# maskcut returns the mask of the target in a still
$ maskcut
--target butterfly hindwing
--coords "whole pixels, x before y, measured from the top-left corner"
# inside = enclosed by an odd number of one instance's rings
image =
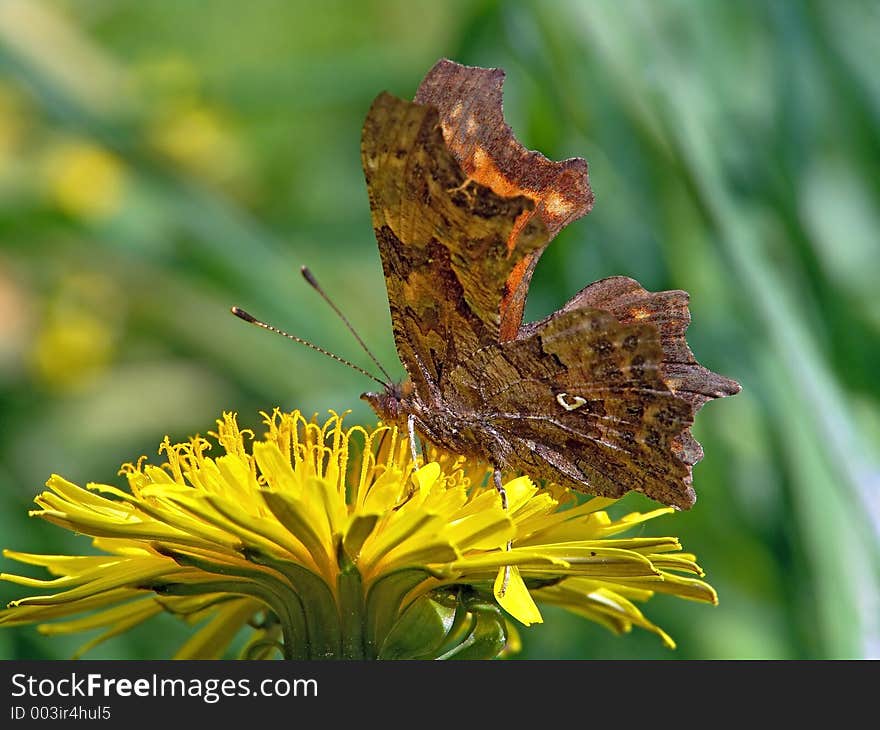
[[[616,498],[633,489],[665,503],[688,508],[694,500],[690,484],[690,466],[677,456],[677,441],[692,423],[691,406],[673,394],[663,382],[661,370],[663,352],[657,328],[647,323],[620,324],[610,313],[590,308],[558,312],[526,337],[481,349],[449,378],[451,388],[468,382],[479,390],[473,401],[482,400],[486,419],[500,436],[494,447],[499,453],[493,457],[516,469],[539,474],[580,491]]]
[[[636,281],[627,277],[616,276],[597,281],[584,288],[563,307],[563,311],[585,307],[595,307],[610,312],[622,323],[637,322],[651,323],[658,328],[664,352],[663,365],[664,380],[673,392],[692,402],[696,410],[710,399],[736,394],[740,389],[739,384],[700,365],[685,341],[685,332],[690,322],[689,299],[687,292],[676,290],[653,293],[646,290]]]

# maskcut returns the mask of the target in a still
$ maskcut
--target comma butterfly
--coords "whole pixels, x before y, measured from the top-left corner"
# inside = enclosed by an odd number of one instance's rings
[[[409,379],[362,396],[385,422],[406,421],[410,429],[450,452],[487,460],[496,469],[496,484],[500,484],[500,470],[516,470],[589,494],[614,497],[636,490],[662,503],[685,509],[693,506],[692,469],[703,451],[690,432],[695,412],[708,400],[737,393],[740,385],[699,365],[684,339],[689,320],[688,295],[682,291],[648,292],[632,279],[614,276],[588,285],[555,313],[538,322],[523,324],[522,316],[531,275],[541,253],[561,228],[590,211],[593,200],[584,159],[554,162],[521,146],[502,117],[502,70],[467,67],[443,59],[427,74],[412,103],[383,92],[373,103],[363,127],[362,160],[386,283],[396,346]]]

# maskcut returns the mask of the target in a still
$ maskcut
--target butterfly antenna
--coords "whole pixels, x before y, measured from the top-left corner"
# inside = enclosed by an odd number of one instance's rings
[[[392,378],[364,342],[350,322],[336,305],[323,290],[307,266],[301,266],[301,274],[311,287],[317,292],[339,317],[356,339],[362,348],[387,379],[388,383],[392,382]]]
[[[312,343],[302,338],[290,334],[258,319],[239,307],[233,306],[230,311],[236,316],[245,321],[267,330],[283,336],[308,347],[363,374],[381,385],[385,386],[386,382],[380,379],[359,366]]]

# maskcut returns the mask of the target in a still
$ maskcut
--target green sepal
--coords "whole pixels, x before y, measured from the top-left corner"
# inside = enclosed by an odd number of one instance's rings
[[[362,580],[360,572],[341,545],[338,551],[338,563],[340,571],[337,580],[338,606],[341,631],[342,657],[346,659],[364,659],[368,658],[365,644],[364,625],[366,614]]]
[[[284,638],[283,646],[284,658],[301,660],[308,659],[307,649],[305,617],[301,605],[295,606],[291,601],[282,599],[283,592],[270,588],[265,581],[259,584],[233,580],[219,581],[203,580],[185,582],[157,581],[142,585],[144,589],[152,590],[161,595],[189,596],[207,593],[227,593],[250,596],[260,600],[271,609],[280,621]]]
[[[455,623],[455,630],[449,633],[453,646],[436,658],[445,660],[449,659],[464,660],[483,660],[496,659],[503,651],[508,641],[506,621],[503,612],[496,604],[472,596],[460,599],[458,613]]]
[[[206,573],[240,578],[236,589],[228,592],[258,596],[272,608],[284,627],[286,658],[299,659],[310,659],[326,656],[328,652],[326,633],[320,627],[328,627],[319,617],[331,615],[336,624],[338,645],[338,623],[334,604],[325,583],[309,571],[286,561],[271,559],[261,550],[251,549],[243,551],[247,559],[253,563],[262,564],[275,568],[284,578],[264,571],[215,562],[199,556],[166,548],[163,553],[174,559],[178,564],[194,566]],[[329,606],[321,606],[321,589],[329,595]],[[295,580],[290,577],[291,572],[296,576]],[[314,637],[315,626],[319,627]]]
[[[430,577],[429,573],[420,569],[405,569],[389,573],[376,580],[368,590],[366,601],[366,646],[369,659],[378,656],[379,650],[399,616],[404,597],[420,583]]]
[[[310,659],[339,659],[342,639],[339,616],[335,599],[325,581],[306,568],[291,561],[273,557],[262,551],[251,548],[246,551],[248,559],[253,562],[273,569],[287,578],[289,588],[298,598],[305,617],[308,641],[308,655]]]
[[[453,624],[456,611],[455,606],[440,602],[430,595],[419,598],[410,605],[390,630],[379,652],[379,659],[435,659],[439,649],[444,646],[449,631]]]

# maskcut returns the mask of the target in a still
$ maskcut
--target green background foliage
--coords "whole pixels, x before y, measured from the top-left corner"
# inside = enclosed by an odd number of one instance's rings
[[[690,345],[702,363],[743,383],[742,395],[706,405],[693,429],[707,453],[695,470],[696,507],[649,524],[651,534],[675,534],[696,554],[721,598],[717,609],[658,595],[644,609],[680,643],[672,653],[646,632],[617,637],[579,618],[547,609],[546,624],[523,631],[523,658],[819,658],[880,655],[877,539],[880,423],[876,369],[880,363],[880,80],[880,6],[871,2],[578,1],[560,2],[235,2],[8,0],[0,5],[0,540],[9,549],[39,552],[82,552],[87,541],[25,516],[32,499],[53,471],[74,480],[119,483],[118,465],[154,451],[166,432],[175,440],[209,430],[222,410],[237,410],[244,424],[257,425],[261,408],[353,409],[352,422],[374,420],[357,396],[370,385],[360,375],[238,321],[227,312],[231,303],[366,365],[353,340],[296,272],[307,263],[384,363],[397,364],[359,158],[360,127],[370,102],[383,89],[408,98],[437,58],[506,69],[505,114],[522,142],[554,158],[585,156],[596,195],[595,211],[560,234],[535,271],[527,318],[546,316],[587,283],[616,273],[634,277],[649,289],[682,288],[691,293]],[[185,633],[170,618],[100,647],[92,657],[169,657]],[[27,628],[0,632],[0,657],[68,657],[78,640],[46,639]],[[650,509],[650,501],[630,494],[619,509]],[[26,589],[1,585],[0,600],[23,596]]]

